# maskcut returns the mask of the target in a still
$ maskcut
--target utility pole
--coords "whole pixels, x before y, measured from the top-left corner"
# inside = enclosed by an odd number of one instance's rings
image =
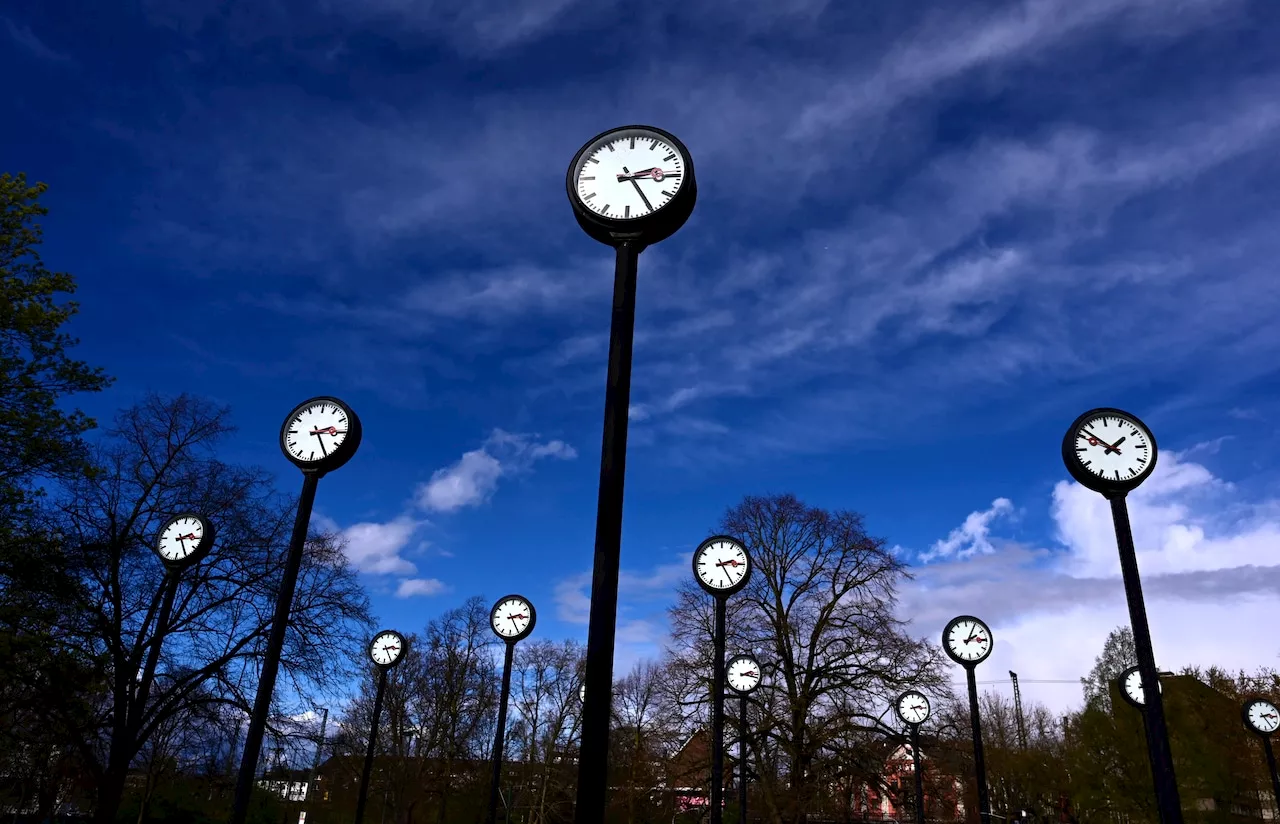
[[[1018,678],[1017,674],[1013,671],[1009,671],[1012,680],[1014,697],[1015,709],[1018,731],[1020,749],[1025,751],[1027,747],[1027,733],[1024,718]]]

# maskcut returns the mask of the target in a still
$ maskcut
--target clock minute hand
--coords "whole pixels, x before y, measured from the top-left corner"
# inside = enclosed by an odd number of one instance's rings
[[[1104,454],[1108,454],[1113,451],[1118,454],[1121,454],[1119,449],[1117,447],[1120,442],[1124,440],[1124,436],[1114,444],[1109,444],[1087,430],[1082,430],[1082,434],[1092,441],[1102,445],[1106,448]]]
[[[636,180],[629,171],[626,166],[622,166],[623,170],[628,175],[627,180],[629,180],[641,198],[647,208],[652,212],[653,210],[653,206],[648,200],[643,191],[639,186]]]

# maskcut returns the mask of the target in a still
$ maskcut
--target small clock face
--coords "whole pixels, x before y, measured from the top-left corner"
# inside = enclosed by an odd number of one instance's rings
[[[380,666],[389,667],[397,663],[402,656],[405,644],[404,639],[398,632],[390,631],[385,631],[376,635],[370,646],[369,653],[374,663]]]
[[[726,681],[731,689],[739,693],[749,693],[758,687],[761,681],[761,667],[752,656],[740,655],[730,660],[726,667]]]
[[[157,545],[158,554],[166,561],[174,563],[182,562],[195,555],[203,548],[207,527],[203,519],[195,515],[180,515],[169,522],[161,531]]]
[[[897,713],[906,723],[916,725],[923,723],[930,716],[930,705],[926,696],[916,690],[911,690],[904,693],[900,696],[896,704]]]
[[[1088,418],[1075,428],[1075,458],[1081,468],[1103,480],[1114,482],[1138,482],[1154,467],[1154,440],[1145,426],[1128,415],[1112,410]]]
[[[644,128],[627,128],[608,133],[586,148],[580,156],[575,174],[576,193],[579,200],[587,209],[603,217],[618,220],[633,220],[647,216],[661,209],[676,196],[683,184],[686,164],[681,152],[662,135]]]
[[[341,451],[349,435],[351,421],[347,409],[332,399],[319,399],[296,410],[286,424],[282,439],[285,450],[296,461],[305,464],[322,462]]]
[[[491,625],[494,631],[499,637],[509,640],[518,640],[530,632],[535,619],[533,607],[528,600],[520,596],[508,596],[498,601],[491,612]]]
[[[694,555],[694,568],[697,579],[703,587],[713,592],[730,593],[745,585],[750,566],[749,558],[744,546],[733,538],[718,536],[704,541]]]
[[[1145,695],[1142,684],[1141,672],[1136,668],[1132,668],[1126,674],[1123,679],[1122,686],[1124,692],[1133,703],[1140,705],[1145,705]]]
[[[1248,724],[1257,732],[1264,735],[1270,735],[1280,727],[1280,713],[1275,705],[1265,699],[1255,699],[1246,706],[1245,716]]]
[[[581,702],[585,702],[586,688],[584,683],[580,686],[579,693],[579,697]]]
[[[949,623],[944,632],[944,644],[951,657],[961,663],[976,663],[982,661],[990,654],[992,647],[992,636],[990,630],[981,620],[968,616],[962,616]]]

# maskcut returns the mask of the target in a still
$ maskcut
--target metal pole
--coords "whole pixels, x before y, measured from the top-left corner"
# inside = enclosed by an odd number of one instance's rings
[[[1164,712],[1163,703],[1145,609],[1125,495],[1121,494],[1110,498],[1124,584],[1143,689],[1146,710],[1143,715],[1152,766],[1157,805],[1162,824],[1182,824],[1182,814]]]
[[[970,708],[978,802],[982,824],[989,824],[991,816],[980,722],[978,694],[974,667],[966,667]]]
[[[643,248],[635,241],[625,241],[617,245],[609,359],[606,388],[592,586],[584,682],[586,686],[576,794],[575,824],[600,824],[604,817],[609,761],[610,708],[616,628],[617,601],[635,309],[638,255]]]
[[[746,739],[747,733],[747,718],[748,700],[746,692],[740,695],[740,732],[738,773],[739,771],[739,824],[746,824],[747,818],[747,743]]]
[[[925,824],[925,814],[922,776],[919,746],[919,724],[912,724],[909,729],[912,750],[915,790],[916,816],[917,824]]]
[[[1276,803],[1277,805],[1277,810],[1280,810],[1280,777],[1277,772],[1277,766],[1276,761],[1271,743],[1270,736],[1263,737],[1264,748]]]
[[[496,820],[496,811],[499,798],[503,757],[504,739],[514,651],[515,646],[514,642],[507,642],[506,646],[497,723],[493,749],[492,780],[486,820],[487,824],[493,824]]]
[[[304,476],[303,484],[283,575],[280,584],[255,702],[248,729],[237,781],[231,824],[244,824],[247,814],[261,749],[261,745],[275,684],[290,611],[319,478],[318,473],[306,472]]]
[[[727,599],[715,598],[715,618],[713,644],[712,711],[711,752],[710,824],[722,824],[723,812],[723,744],[724,722],[724,658],[726,642],[726,621]]]
[[[370,779],[376,751],[379,721],[382,708],[388,673],[387,668],[380,668],[378,684],[376,694],[369,740],[361,777],[354,820],[354,824],[362,824],[364,816]]]
[[[161,586],[163,587],[162,601],[152,641],[137,688],[133,704],[128,711],[127,728],[131,736],[136,737],[137,732],[142,726],[143,716],[149,696],[164,637],[167,631],[176,594],[180,572],[171,569],[166,574]]]

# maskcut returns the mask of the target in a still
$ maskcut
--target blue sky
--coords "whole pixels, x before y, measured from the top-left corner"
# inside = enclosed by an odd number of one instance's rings
[[[949,614],[987,609],[1010,664],[1026,678],[1082,675],[1124,610],[1100,504],[1068,482],[1057,451],[1064,427],[1087,407],[1117,405],[1145,417],[1167,455],[1134,512],[1153,599],[1155,632],[1158,658],[1250,666],[1275,663],[1276,644],[1240,628],[1274,621],[1280,578],[1267,549],[1280,531],[1277,413],[1280,95],[1280,14],[1264,0],[1057,0],[916,4],[767,0],[626,5],[601,0],[236,2],[143,0],[103,6],[17,0],[0,17],[0,68],[11,78],[0,166],[48,182],[45,261],[79,278],[81,353],[119,378],[113,389],[83,405],[103,418],[148,390],[200,392],[231,405],[241,430],[226,457],[276,468],[286,488],[299,482],[274,445],[281,417],[301,398],[335,393],[358,410],[366,430],[360,455],[321,485],[316,515],[346,532],[382,623],[411,631],[470,594],[527,593],[539,609],[538,635],[585,638],[613,254],[577,229],[564,196],[564,171],[580,144],[607,127],[646,122],[677,134],[697,162],[700,202],[684,230],[641,256],[618,666],[661,647],[665,606],[693,548],[742,494],[793,491],[811,504],[863,511],[870,529],[922,564],[903,604],[922,634],[937,635]],[[1065,615],[1087,622],[1066,653],[1036,654]]]

